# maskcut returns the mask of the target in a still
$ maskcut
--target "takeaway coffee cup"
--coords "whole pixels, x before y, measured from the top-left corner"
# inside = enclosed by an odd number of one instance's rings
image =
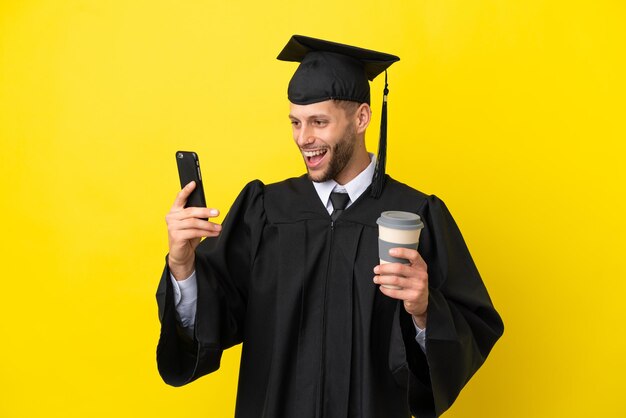
[[[407,264],[410,262],[406,259],[393,257],[389,255],[389,249],[394,248],[403,247],[417,250],[420,233],[424,225],[419,215],[413,213],[401,211],[386,211],[381,213],[377,221],[379,228],[379,256],[381,264],[390,263],[398,263]],[[400,289],[397,286],[385,285],[381,286],[393,289]]]

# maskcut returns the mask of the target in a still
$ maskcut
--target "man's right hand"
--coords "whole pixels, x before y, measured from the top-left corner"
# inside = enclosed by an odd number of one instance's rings
[[[183,280],[189,277],[194,271],[195,255],[195,250],[203,237],[215,237],[219,235],[221,230],[221,225],[204,220],[219,215],[219,210],[210,208],[190,207],[184,207],[189,196],[197,185],[192,181],[183,188],[177,195],[175,201],[166,217],[166,221],[168,228],[168,235],[169,249],[168,264],[170,271],[176,280]]]

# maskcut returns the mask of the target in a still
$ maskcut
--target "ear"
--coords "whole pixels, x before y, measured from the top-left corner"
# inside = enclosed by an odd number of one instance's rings
[[[370,106],[366,103],[361,103],[357,109],[355,113],[355,117],[357,132],[359,134],[364,133],[368,126],[371,120],[371,110]]]

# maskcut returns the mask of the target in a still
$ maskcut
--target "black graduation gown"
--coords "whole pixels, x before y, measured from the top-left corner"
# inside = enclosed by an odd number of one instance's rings
[[[441,200],[421,193],[388,177],[380,199],[372,199],[367,191],[333,223],[310,181],[305,176],[265,186],[259,181],[250,182],[239,195],[224,222],[220,238],[204,240],[197,249],[198,302],[194,339],[188,338],[177,323],[168,268],[164,271],[157,295],[162,326],[157,352],[158,369],[166,384],[181,386],[218,369],[222,351],[243,341],[236,409],[236,418],[336,418],[357,417],[362,418],[437,417],[450,406],[470,377],[476,372],[503,331],[503,324],[492,303],[454,220]],[[384,296],[373,282],[373,267],[378,264],[377,219],[384,210],[399,210],[418,213],[425,223],[418,250],[428,265],[429,293],[426,356],[415,341],[415,326],[399,301]]]

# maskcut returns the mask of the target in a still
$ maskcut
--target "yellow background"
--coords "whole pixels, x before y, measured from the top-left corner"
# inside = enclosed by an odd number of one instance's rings
[[[179,187],[173,151],[184,148],[199,152],[209,203],[226,211],[242,186],[254,177],[270,182],[301,174],[305,170],[290,136],[286,85],[296,65],[274,59],[292,33],[299,33],[394,53],[403,59],[391,68],[389,172],[401,180],[444,199],[457,219],[506,327],[505,336],[448,413],[447,417],[626,417],[624,400],[625,344],[624,185],[626,7],[622,1],[460,0],[382,1],[188,1],[4,0],[0,4],[0,153],[2,276],[0,291],[0,417],[174,417],[229,417],[234,406],[239,348],[226,352],[221,371],[178,390],[164,385],[156,372],[155,351],[159,327],[154,296],[167,247],[164,217]],[[374,113],[379,115],[381,83],[372,84]],[[376,119],[367,140],[375,152],[378,123]]]

